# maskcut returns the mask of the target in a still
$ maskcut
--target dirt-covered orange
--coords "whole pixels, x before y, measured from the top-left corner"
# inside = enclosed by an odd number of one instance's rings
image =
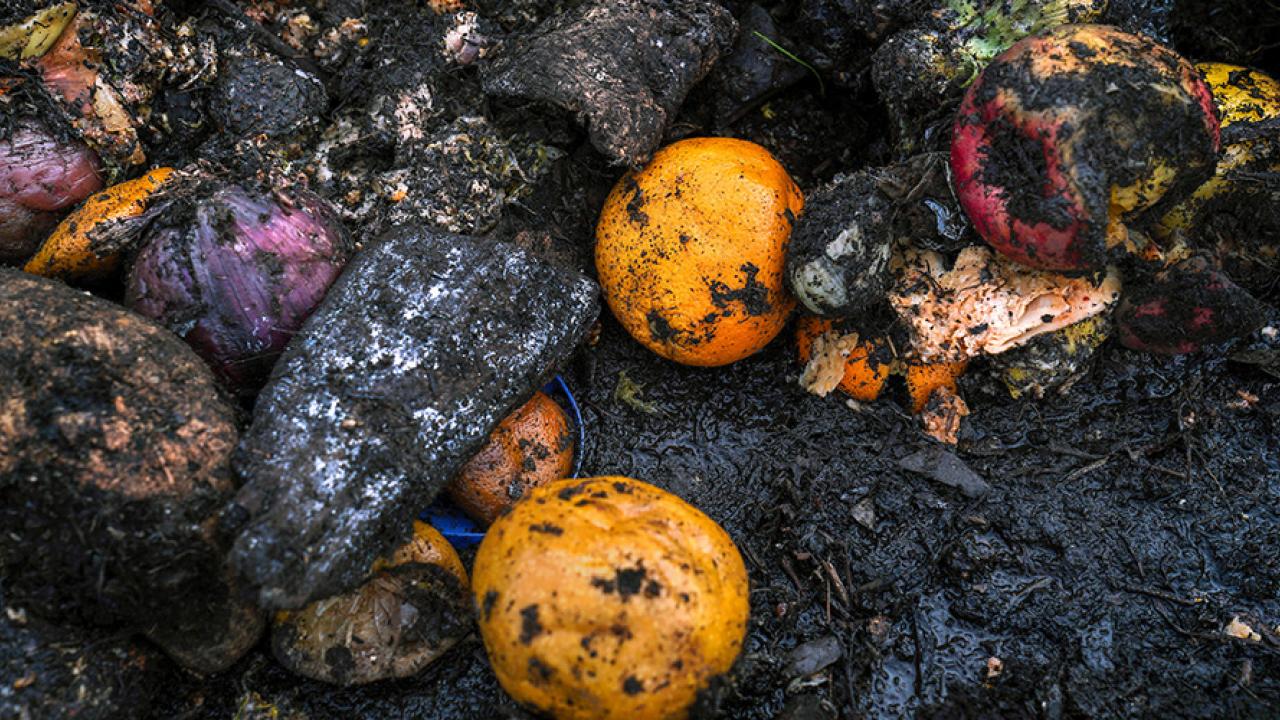
[[[538,391],[527,403],[503,420],[491,434],[487,442],[467,463],[447,489],[450,498],[457,506],[478,522],[487,525],[512,506],[514,502],[533,488],[568,476],[572,468],[574,446],[570,423],[565,413],[552,398]]]
[[[783,287],[784,256],[792,228],[804,202],[800,191],[779,162],[757,144],[730,138],[693,138],[662,148],[642,170],[624,175],[606,201],[597,227],[596,266],[604,295],[615,316],[635,339],[663,357],[688,365],[717,366],[737,361],[762,349],[782,329],[795,302]]]
[[[649,720],[683,718],[701,690],[729,670],[742,647],[749,613],[748,577],[738,550],[725,531],[703,513],[672,494],[648,484],[623,477],[604,477],[563,480],[536,489],[490,527],[476,556],[472,583],[482,637],[492,666],[502,686],[518,702],[556,719]]]
[[[968,366],[968,360],[954,362],[921,363],[913,362],[906,365],[905,375],[913,413],[919,414],[925,409],[933,392],[939,388],[945,387],[953,393],[958,393],[958,380]]]

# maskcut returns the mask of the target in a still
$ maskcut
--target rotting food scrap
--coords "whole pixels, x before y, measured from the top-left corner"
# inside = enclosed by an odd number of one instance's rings
[[[912,332],[912,347],[923,361],[958,361],[984,353],[997,354],[1022,344],[1039,335],[1052,332],[1106,311],[1118,301],[1121,285],[1117,271],[1109,268],[1100,279],[1075,278],[1024,268],[984,247],[972,246],[961,251],[953,267],[947,271],[942,256],[936,253],[907,250],[902,254],[899,278],[890,296],[890,304]]]

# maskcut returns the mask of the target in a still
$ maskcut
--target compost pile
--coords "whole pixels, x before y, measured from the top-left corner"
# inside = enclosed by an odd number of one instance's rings
[[[0,716],[27,718],[725,717],[730,719],[1280,717],[1280,78],[1280,12],[1266,3],[1177,0],[757,0],[2,0],[0,7]]]

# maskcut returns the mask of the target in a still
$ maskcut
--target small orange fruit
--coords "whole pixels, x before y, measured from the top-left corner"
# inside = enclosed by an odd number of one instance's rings
[[[942,362],[925,364],[917,362],[913,362],[907,365],[905,375],[913,412],[919,414],[925,409],[933,392],[940,387],[945,387],[953,394],[958,394],[957,380],[967,368],[968,360],[956,362]]]
[[[886,343],[882,339],[859,340],[855,334],[840,333],[834,321],[814,316],[804,316],[797,322],[796,337],[801,363],[810,363],[816,343],[841,356],[847,352],[843,365],[843,374],[838,382],[839,389],[858,401],[871,402],[879,398],[885,388],[894,366],[892,354]],[[853,345],[852,349],[836,347],[851,338]],[[824,369],[817,369],[818,374],[824,374]],[[821,379],[815,377],[815,381],[821,383]]]
[[[117,253],[96,253],[90,233],[106,223],[139,216],[145,209],[148,200],[174,171],[171,167],[155,168],[141,177],[115,185],[91,196],[59,224],[24,268],[25,272],[48,277],[80,280],[101,277],[112,271],[118,263]]]
[[[559,720],[653,720],[685,717],[701,690],[729,670],[742,648],[749,612],[749,582],[741,556],[727,533],[710,518],[676,496],[648,484],[621,476],[561,481],[535,489],[489,529],[475,557],[473,588],[481,633],[493,670],[504,689],[518,702]]]
[[[606,201],[597,227],[596,266],[606,301],[619,321],[636,340],[663,357],[691,366],[721,366],[757,353],[779,333],[795,303],[783,286],[784,258],[792,227],[803,206],[802,194],[780,163],[761,146],[742,140],[712,137],[682,140],[658,151],[646,168],[623,176]]]
[[[514,502],[533,488],[568,476],[572,467],[574,445],[569,420],[558,404],[543,392],[537,392],[527,403],[503,420],[491,434],[485,445],[470,459],[447,489],[449,496],[458,507],[478,522],[487,525],[510,508]]]

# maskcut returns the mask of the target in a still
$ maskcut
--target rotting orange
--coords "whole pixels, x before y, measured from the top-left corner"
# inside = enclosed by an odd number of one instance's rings
[[[780,163],[764,147],[739,139],[710,137],[682,140],[659,150],[645,168],[623,176],[606,200],[597,228],[596,267],[606,301],[619,321],[636,340],[663,357],[688,365],[721,366],[757,353],[780,332],[796,302],[782,285],[785,253],[793,225],[803,206],[802,194]]]
[[[545,393],[537,392],[529,401],[503,420],[491,434],[485,445],[466,464],[447,489],[448,495],[458,507],[478,522],[487,525],[511,507],[514,502],[533,488],[565,477],[570,473],[574,454],[574,444],[569,420],[558,404]]]
[[[945,362],[927,363],[911,362],[906,365],[905,376],[913,413],[920,414],[926,407],[934,391],[939,388],[946,388],[953,394],[958,394],[957,380],[967,368],[968,360],[954,362]]]
[[[91,234],[105,224],[139,216],[145,209],[148,201],[174,171],[172,167],[155,168],[138,178],[115,185],[91,196],[57,226],[24,268],[28,273],[67,280],[83,280],[101,277],[111,272],[118,264],[118,254],[113,252],[98,252]]]
[[[829,355],[831,361],[838,361],[843,355],[843,370],[836,386],[850,397],[862,402],[872,402],[880,397],[893,370],[893,356],[886,342],[877,338],[867,340],[859,339],[855,333],[841,333],[833,320],[806,315],[797,322],[796,338],[800,361],[807,366],[801,382],[806,389],[820,395],[827,395],[835,378],[822,377],[841,370],[828,367],[833,362],[823,362],[821,367],[811,363],[816,344],[820,355]],[[841,343],[851,343],[852,347],[841,347]]]
[[[518,703],[560,720],[648,720],[684,718],[700,693],[729,670],[741,650],[749,614],[749,583],[742,557],[728,534],[709,517],[674,495],[646,483],[623,477],[562,480],[537,489],[491,526],[476,555],[472,588],[482,637],[492,667],[501,685]]]

